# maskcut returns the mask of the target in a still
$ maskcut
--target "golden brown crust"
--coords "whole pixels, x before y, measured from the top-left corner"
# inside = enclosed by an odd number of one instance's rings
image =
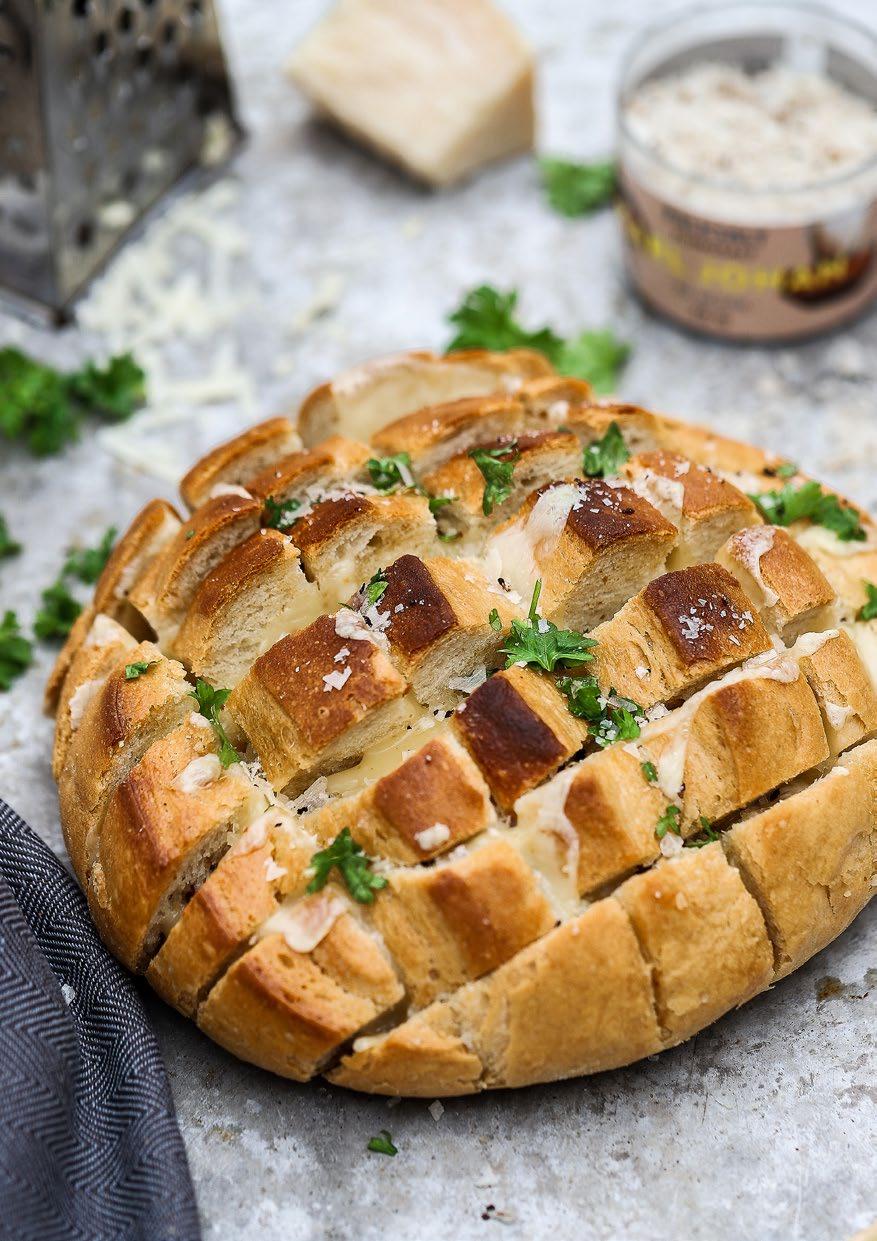
[[[139,578],[180,529],[180,518],[172,506],[163,500],[153,500],[142,509],[116,544],[101,574],[91,603],[78,617],[56,661],[45,690],[45,707],[50,714],[55,710],[64,680],[74,657],[89,631],[96,616],[102,613],[118,621],[138,639],[153,636],[143,619],[128,603],[129,594]]]
[[[255,659],[283,635],[315,619],[322,609],[319,590],[304,577],[298,552],[288,537],[273,529],[263,529],[236,547],[201,581],[185,614],[182,624],[173,640],[171,652],[195,674],[223,687],[235,686]]]
[[[624,883],[614,895],[629,916],[644,956],[653,968],[658,1019],[667,1043],[680,1042],[770,985],[773,973],[773,953],[761,912],[737,872],[726,860],[718,841],[696,851],[690,851]]]
[[[184,907],[146,971],[147,978],[160,995],[187,1015],[194,1015],[198,1004],[218,976],[254,932],[275,912],[281,898],[302,895],[308,879],[306,871],[315,848],[314,841],[281,809],[271,806],[244,831]]]
[[[835,591],[813,559],[786,530],[772,525],[738,531],[716,554],[716,560],[736,577],[769,628],[788,642],[805,632],[829,627],[834,623]]]
[[[258,501],[235,494],[223,494],[203,504],[178,531],[160,555],[156,557],[130,593],[130,601],[146,619],[162,642],[171,642],[202,579],[214,569],[231,549],[258,531],[262,508]]]
[[[877,572],[875,525],[854,548],[806,521],[782,531],[765,525],[746,494],[776,486],[775,458],[641,408],[596,401],[586,383],[556,376],[538,354],[473,352],[446,359],[408,354],[344,375],[305,402],[308,451],[290,451],[289,423],[274,419],[213,452],[190,473],[183,491],[199,505],[186,526],[160,501],[135,518],[62,653],[49,693],[61,697],[55,754],[65,836],[104,939],[166,998],[237,1055],[301,1081],[319,1072],[358,1089],[433,1097],[541,1081],[618,1066],[676,1043],[805,960],[842,930],[874,891],[877,837],[877,623],[854,619]],[[543,586],[534,622],[589,632],[594,658],[575,669],[496,668],[511,622],[524,622],[537,579]],[[611,713],[611,689],[640,705],[616,744],[575,716],[556,679],[565,672],[597,678],[599,709]],[[169,652],[231,695],[221,719],[246,762],[222,769],[215,730],[194,709],[189,680]],[[485,517],[482,478],[468,450],[511,442],[518,441],[511,497]],[[616,422],[631,455],[620,480],[581,479],[582,452]],[[368,457],[410,450],[413,480],[383,493],[369,486]],[[270,497],[299,500],[288,534],[267,528]],[[343,854],[345,828],[366,855],[323,873],[322,849]],[[357,864],[386,880],[366,893],[351,877]],[[431,514],[426,490],[453,490],[458,499]],[[125,677],[127,663],[146,663],[146,673]],[[460,536],[439,547],[436,527]]]
[[[329,384],[323,384],[306,397],[299,412],[299,429],[306,445],[312,445],[334,433],[370,438],[379,446],[376,432],[389,423],[427,406],[500,391],[506,385],[514,386],[525,380],[550,374],[552,369],[543,356],[527,349],[516,349],[500,355],[478,350],[461,351],[441,357],[425,351],[414,351],[376,360],[347,372]]]
[[[276,417],[255,425],[209,452],[192,467],[181,481],[180,492],[183,500],[190,510],[194,510],[217,494],[225,487],[248,487],[250,479],[257,476],[273,462],[286,456],[301,446],[295,424],[287,417]]]
[[[615,487],[598,478],[546,486],[529,496],[518,515],[499,527],[488,543],[488,558],[499,563],[499,573],[527,600],[538,579],[543,583],[540,603],[543,615],[562,627],[587,631],[606,619],[665,567],[665,562],[677,539],[677,530],[652,504],[625,487]]]
[[[123,655],[137,646],[134,639],[125,629],[103,613],[99,613],[92,621],[71,661],[58,699],[53,757],[53,774],[58,780],[65,764],[69,746],[88,701],[101,686],[107,674],[120,662]]]
[[[302,787],[321,759],[326,763],[331,746],[380,709],[396,702],[406,692],[407,684],[377,646],[370,640],[340,636],[335,617],[323,616],[302,631],[283,638],[260,657],[229,698],[229,710],[254,746],[269,781],[276,787]]]
[[[374,921],[400,970],[407,990],[417,1008],[469,981],[492,971],[554,925],[555,917],[533,874],[517,852],[505,841],[493,840],[463,857],[426,869],[397,870],[390,878],[388,888],[375,906]]]
[[[338,436],[331,436],[310,450],[292,453],[275,461],[266,469],[248,481],[247,489],[257,498],[264,502],[270,497],[279,502],[306,497],[312,489],[319,491],[329,491],[358,476],[371,456],[371,451],[366,445]]]
[[[475,763],[453,737],[446,733],[425,742],[391,772],[377,779],[357,795],[335,799],[306,819],[307,828],[326,844],[335,838],[346,826],[367,853],[405,864],[425,861],[447,851],[484,830],[495,819],[488,788]]]
[[[519,796],[547,778],[583,746],[586,733],[584,726],[570,714],[562,696],[549,680],[526,668],[513,667],[490,678],[470,695],[454,716],[453,725],[458,736],[478,765],[501,809],[510,809]]]
[[[352,916],[346,913],[336,922],[324,940],[309,954],[292,950],[279,932],[263,938],[233,963],[198,1009],[198,1025],[218,1043],[242,1058],[293,1080],[307,1081],[336,1049],[399,1001],[403,993],[398,980],[372,938],[360,928]]]
[[[656,577],[649,585],[590,635],[597,643],[588,669],[606,690],[610,688],[646,708],[660,702],[671,703],[753,656],[771,650],[770,638],[749,601],[731,574],[714,564],[702,564]]]
[[[186,888],[226,850],[239,830],[265,803],[238,765],[223,770],[216,754],[217,745],[213,730],[189,719],[165,737],[154,743],[110,796],[97,839],[87,890],[92,915],[105,942],[130,969],[140,970],[164,938],[186,896]]]
[[[776,953],[775,978],[785,977],[839,935],[872,897],[877,869],[877,742],[871,740],[844,755],[827,776],[733,828],[722,840],[730,860],[740,871],[760,907],[769,928]]]
[[[93,838],[109,796],[154,741],[181,721],[194,707],[181,664],[164,658],[154,644],[142,643],[122,654],[84,709],[81,720],[68,745],[59,785],[62,824],[69,856],[80,881],[85,884]],[[130,663],[147,663],[147,671],[135,679],[127,679],[125,669]]]

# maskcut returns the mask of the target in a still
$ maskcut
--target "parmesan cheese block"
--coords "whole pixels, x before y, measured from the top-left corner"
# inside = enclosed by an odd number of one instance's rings
[[[288,66],[292,78],[320,109],[350,133],[417,178],[436,186],[452,183],[486,163],[532,148],[534,135],[534,66],[531,52],[511,22],[488,0],[341,0],[300,45]]]

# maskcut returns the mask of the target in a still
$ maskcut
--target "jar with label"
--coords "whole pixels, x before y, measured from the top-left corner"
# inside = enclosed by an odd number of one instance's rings
[[[637,291],[653,308],[686,327],[735,341],[791,341],[832,329],[861,313],[877,294],[877,38],[870,30],[818,7],[794,3],[744,4],[688,11],[649,30],[634,47],[625,68],[618,99],[619,210],[627,271]]]

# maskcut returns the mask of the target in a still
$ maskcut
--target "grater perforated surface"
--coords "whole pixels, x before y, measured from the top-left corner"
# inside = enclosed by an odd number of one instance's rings
[[[191,170],[221,161],[234,147],[241,136],[212,0],[0,0],[0,284],[8,291],[62,314],[137,221],[178,179]]]

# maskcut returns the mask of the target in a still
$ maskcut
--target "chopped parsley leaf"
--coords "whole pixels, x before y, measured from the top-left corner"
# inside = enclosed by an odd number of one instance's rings
[[[16,614],[12,611],[7,611],[0,621],[0,690],[9,691],[15,678],[23,674],[33,661],[33,648],[31,642],[22,635]]]
[[[371,1138],[366,1146],[368,1150],[376,1153],[380,1153],[389,1156],[394,1156],[398,1153],[398,1149],[392,1142],[391,1134],[384,1128],[378,1136]]]
[[[22,551],[21,544],[13,540],[10,534],[6,520],[2,514],[0,514],[0,559],[11,557],[19,554]]]
[[[138,679],[150,669],[158,661],[137,661],[125,666],[124,675],[126,681],[134,680]]]
[[[428,505],[430,513],[434,515],[442,508],[456,500],[457,496],[441,495],[431,495],[425,493],[428,497]]]
[[[877,586],[867,580],[863,580],[863,585],[867,595],[867,600],[857,613],[856,619],[860,621],[868,621],[877,618]]]
[[[510,497],[512,489],[512,479],[514,468],[520,456],[517,450],[517,442],[513,440],[507,445],[492,449],[472,449],[468,455],[475,462],[485,481],[482,502],[482,511],[485,516],[490,516],[495,506],[504,502]]]
[[[501,631],[503,627],[502,622],[497,609],[494,607],[490,612],[488,617],[489,623],[492,629],[497,632]]]
[[[297,519],[293,515],[301,506],[300,500],[292,499],[281,501],[275,500],[273,496],[268,496],[264,502],[263,519],[266,527],[276,529],[282,532],[290,529]],[[187,540],[192,534],[187,534]]]
[[[457,530],[458,531],[438,531],[438,538],[444,542],[452,542],[460,538],[462,532]]]
[[[677,805],[669,804],[658,820],[655,829],[655,837],[660,840],[666,835],[668,831],[676,835],[681,835],[681,831],[679,821],[681,814],[681,808]]]
[[[541,158],[539,164],[543,186],[550,204],[555,211],[567,217],[574,218],[590,214],[609,203],[613,198],[616,187],[616,175],[614,162],[608,161],[585,163],[574,162],[556,158]]]
[[[383,571],[379,570],[369,581],[364,588],[365,597],[369,606],[373,606],[377,604],[383,596],[389,586],[389,582],[383,575]]]
[[[359,844],[352,839],[349,828],[345,827],[327,848],[314,854],[310,860],[315,875],[306,888],[311,893],[319,891],[326,885],[333,867],[338,869],[353,899],[362,904],[371,904],[374,900],[374,892],[385,887],[387,883],[385,876],[374,874],[370,869],[370,862]]]
[[[220,718],[220,713],[226,702],[231,691],[227,689],[217,689],[204,679],[197,678],[195,689],[189,696],[196,702],[200,714],[209,721],[220,744],[219,756],[222,767],[226,768],[241,760],[241,755],[230,741]]]
[[[794,477],[799,471],[797,464],[788,460],[776,467],[773,472],[776,477],[784,479],[788,479]]]
[[[587,477],[604,477],[616,474],[618,470],[631,456],[617,422],[613,421],[602,438],[588,445],[584,452],[583,461],[583,470]]]
[[[781,490],[774,490],[749,496],[769,523],[781,526],[787,526],[798,520],[809,520],[834,532],[840,541],[865,541],[866,535],[857,512],[850,506],[842,503],[837,495],[823,492],[819,483],[811,480],[796,488],[793,484],[786,484]]]
[[[621,342],[609,331],[586,331],[569,340],[565,340],[549,327],[529,332],[515,318],[518,295],[515,291],[503,293],[488,284],[469,291],[461,304],[448,318],[458,331],[447,347],[448,352],[475,348],[502,351],[518,348],[527,348],[542,352],[561,374],[586,379],[599,392],[611,391],[615,387],[618,375],[630,352],[629,346]]]
[[[112,552],[117,533],[116,527],[110,527],[105,533],[97,546],[92,548],[70,549],[62,570],[62,576],[71,576],[83,583],[92,585],[97,582]]]
[[[658,779],[658,772],[654,763],[650,761],[641,762],[641,771],[646,781],[651,784],[657,783]]]
[[[388,491],[397,486],[413,486],[410,457],[409,453],[404,451],[390,456],[379,458],[372,458],[367,461],[367,467],[372,484],[380,491]]]
[[[82,609],[80,604],[72,595],[67,587],[62,575],[49,587],[42,592],[42,606],[36,614],[34,625],[34,631],[37,637],[44,640],[57,640],[67,638]]]
[[[701,848],[708,844],[719,840],[720,835],[713,827],[709,819],[702,814],[699,818],[701,830],[697,835],[685,842],[685,847],[692,848]]]
[[[507,655],[506,668],[519,664],[532,664],[550,672],[559,664],[566,666],[577,665],[593,659],[590,648],[597,644],[593,640],[578,632],[558,629],[554,623],[538,616],[537,610],[542,584],[540,579],[535,585],[527,620],[514,619],[511,623],[511,630],[500,653]]]
[[[638,703],[616,696],[613,689],[608,695],[602,695],[596,678],[589,676],[580,678],[564,677],[558,679],[558,688],[566,695],[570,712],[575,716],[587,720],[589,734],[601,749],[620,741],[633,740],[640,736],[640,727],[637,719],[642,713]]]

